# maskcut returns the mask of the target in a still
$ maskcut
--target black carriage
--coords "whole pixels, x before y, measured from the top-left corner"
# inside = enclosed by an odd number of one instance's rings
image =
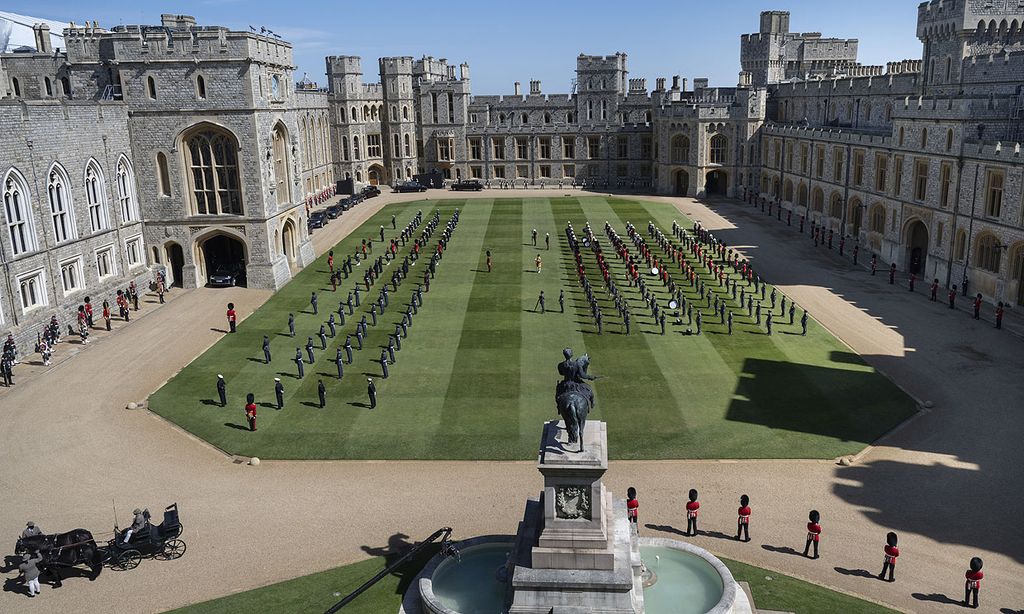
[[[49,573],[53,578],[56,586],[60,586],[62,580],[61,567],[69,570],[85,566],[90,569],[92,580],[99,576],[105,559],[104,549],[97,545],[91,533],[84,529],[76,529],[65,533],[55,534],[41,534],[28,537],[22,537],[17,540],[15,548],[15,555],[36,554],[43,560],[37,565],[42,573]]]
[[[126,531],[119,531],[115,525],[114,537],[103,550],[104,562],[109,562],[112,568],[120,570],[128,570],[136,568],[143,558],[159,558],[165,560],[171,560],[179,558],[186,552],[187,546],[183,540],[179,539],[183,531],[178,512],[177,503],[165,507],[162,523],[158,525],[152,525],[148,521],[142,530],[132,534],[127,543],[123,542]]]

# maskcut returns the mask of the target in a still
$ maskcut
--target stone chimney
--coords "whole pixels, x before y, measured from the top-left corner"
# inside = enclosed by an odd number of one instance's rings
[[[455,66],[447,66],[447,75],[449,80],[454,80],[455,78]]]
[[[656,91],[664,91],[666,82],[666,78],[660,77],[656,79]]]
[[[541,95],[541,82],[538,80],[530,80],[530,95]]]
[[[50,30],[48,25],[44,23],[38,23],[33,26],[35,45],[37,52],[42,53],[50,53],[52,50],[50,36]]]
[[[469,67],[468,63],[461,63],[460,66],[460,80],[467,80],[470,78],[469,73]]]
[[[752,73],[748,71],[740,71],[739,76],[738,87],[750,87],[752,84]]]
[[[516,81],[514,84],[514,95],[517,96],[521,96],[521,86],[520,82]]]
[[[675,74],[672,78],[672,90],[679,90],[680,88],[680,76]]]

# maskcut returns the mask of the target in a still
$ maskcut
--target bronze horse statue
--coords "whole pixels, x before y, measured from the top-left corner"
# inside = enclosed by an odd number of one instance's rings
[[[593,390],[586,382],[598,379],[586,373],[591,361],[587,354],[577,359],[572,359],[572,349],[566,348],[563,352],[565,360],[558,365],[558,370],[564,379],[556,385],[555,401],[560,417],[564,420],[569,438],[569,444],[579,442],[579,453],[584,451],[583,439],[587,416],[595,404]]]

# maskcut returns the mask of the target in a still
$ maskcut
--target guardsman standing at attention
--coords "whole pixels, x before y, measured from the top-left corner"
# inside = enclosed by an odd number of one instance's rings
[[[382,349],[379,361],[382,369],[382,375],[383,379],[387,379],[389,377],[388,364],[387,353],[385,349]]]
[[[295,322],[293,313],[289,313],[288,322],[288,327],[290,336],[293,337],[295,336]]]
[[[687,527],[686,531],[683,535],[690,536],[695,536],[698,534],[697,523],[700,505],[698,501],[698,491],[695,489],[690,489],[688,495],[688,502],[686,503]]]
[[[281,382],[279,377],[274,378],[275,383],[274,387],[277,406],[277,410],[283,409],[284,397],[283,399],[284,388]]]
[[[367,387],[370,409],[374,409],[376,406],[376,389],[374,384],[372,378],[367,378]]]
[[[222,374],[218,374],[217,379],[216,386],[220,402],[220,407],[225,407],[227,402],[226,395],[226,384]]]
[[[337,367],[338,377],[339,380],[343,379],[343,365],[344,361],[341,348],[338,348],[337,350],[335,362]]]
[[[317,391],[318,389],[319,406],[321,409],[325,407],[326,398],[326,389],[324,384],[322,380],[318,381]]]
[[[638,534],[638,512],[639,504],[637,498],[637,490],[633,487],[629,487],[627,490],[627,517],[635,533]]]
[[[1002,324],[1004,313],[1004,305],[1002,301],[1000,301],[997,306],[995,313],[995,329],[1002,329]]]
[[[307,337],[307,343],[305,347],[307,353],[308,359],[309,364],[313,364],[315,361],[314,352],[313,354],[314,347],[311,335],[310,337]]]
[[[265,360],[265,364],[269,364],[271,361],[271,356],[270,345],[268,336],[264,335],[263,337],[262,348],[264,354]]]
[[[728,334],[732,336],[733,324],[733,312],[729,311],[727,319],[728,330]]]
[[[696,317],[696,334],[701,336],[702,324],[702,312],[698,310]]]
[[[957,287],[954,283],[948,294],[948,305],[951,310],[955,308],[955,301],[957,293]]]
[[[808,313],[805,309],[801,318],[802,336],[806,336],[808,319]]]
[[[229,333],[236,333],[236,314],[233,303],[228,303],[226,315],[229,327]]]
[[[321,344],[321,350],[326,350],[327,346],[327,338],[324,324],[321,324],[318,334]]]
[[[978,293],[975,298],[973,305],[973,318],[976,320],[980,320],[980,313],[982,305],[982,294]]]
[[[736,540],[740,540],[742,534],[744,537],[743,541],[747,542],[751,541],[749,535],[749,524],[751,513],[751,509],[749,505],[749,497],[745,494],[740,497],[740,506],[738,510],[738,524]]]
[[[810,558],[816,559],[819,558],[819,542],[822,529],[820,525],[820,514],[816,509],[809,512],[807,527],[807,537],[803,554],[806,558],[813,542],[814,555]]]
[[[963,601],[963,605],[968,607],[975,608],[979,608],[979,596],[980,584],[985,575],[982,571],[983,563],[982,559],[978,557],[973,557],[970,561],[969,568],[965,574],[965,596]],[[971,597],[973,597],[973,603],[971,603]]]
[[[768,312],[766,319],[767,335],[771,337],[773,333],[772,329],[773,323],[773,312]]]
[[[930,289],[930,301],[935,302],[937,301],[937,294],[939,286],[939,281],[936,277],[932,283]]]
[[[882,571],[877,577],[881,580],[885,579],[886,572],[888,572],[888,582],[894,582],[894,574],[895,564],[900,552],[898,546],[898,535],[894,532],[888,532],[886,540],[886,545],[884,548],[884,561]]]
[[[558,298],[560,309],[560,313],[564,313],[564,290],[560,290],[559,299]]]
[[[663,311],[660,315],[659,320],[660,325],[661,335],[665,335],[665,329],[666,317],[664,312]]]
[[[352,346],[351,341],[351,335],[346,335],[345,341],[343,346],[345,351],[348,364],[352,364],[353,360]]]
[[[336,335],[336,324],[335,320],[334,313],[331,313],[328,322],[328,326],[330,330],[330,335],[333,339]]]
[[[245,414],[249,426],[249,430],[252,432],[256,431],[256,424],[257,412],[256,405],[254,401],[254,396],[252,393],[248,393],[247,398],[247,403],[245,407]]]
[[[312,305],[313,314],[318,314],[318,302],[317,295],[314,290],[311,294],[310,304]]]
[[[301,349],[296,347],[296,352],[294,360],[297,366],[298,376],[301,380],[304,376],[304,368]]]
[[[388,354],[388,358],[390,363],[395,365],[396,361],[395,348],[393,339],[391,335],[389,335],[388,344],[386,349]]]
[[[360,352],[363,348],[363,334],[361,328],[357,326],[355,333],[357,344],[357,348]]]
[[[896,268],[896,263],[891,263],[889,271],[889,284],[894,286],[895,282]]]
[[[532,236],[532,244],[533,246],[537,246],[537,234],[538,234],[536,229],[533,229],[531,234]]]

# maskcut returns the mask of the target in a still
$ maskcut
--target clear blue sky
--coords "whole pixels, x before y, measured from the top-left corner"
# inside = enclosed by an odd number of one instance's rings
[[[406,0],[365,1],[193,0],[166,3],[117,0],[90,3],[48,0],[6,0],[4,10],[28,15],[79,23],[94,19],[107,28],[120,24],[158,24],[160,12],[193,14],[202,25],[223,25],[236,29],[266,26],[294,44],[298,80],[304,73],[324,85],[324,55],[362,55],[365,80],[374,82],[377,57],[395,55],[447,57],[450,64],[469,62],[474,94],[511,94],[513,81],[541,80],[544,93],[568,93],[577,54],[629,53],[630,77],[646,77],[651,89],[657,76],[709,77],[713,85],[735,86],[739,69],[739,35],[757,31],[760,10],[790,10],[792,31],[820,31],[826,36],[859,38],[861,63],[880,64],[893,60],[921,57],[921,46],[915,36],[917,2],[913,0],[861,0],[854,5],[823,0],[727,0],[716,2],[666,1],[546,0],[414,2]]]

